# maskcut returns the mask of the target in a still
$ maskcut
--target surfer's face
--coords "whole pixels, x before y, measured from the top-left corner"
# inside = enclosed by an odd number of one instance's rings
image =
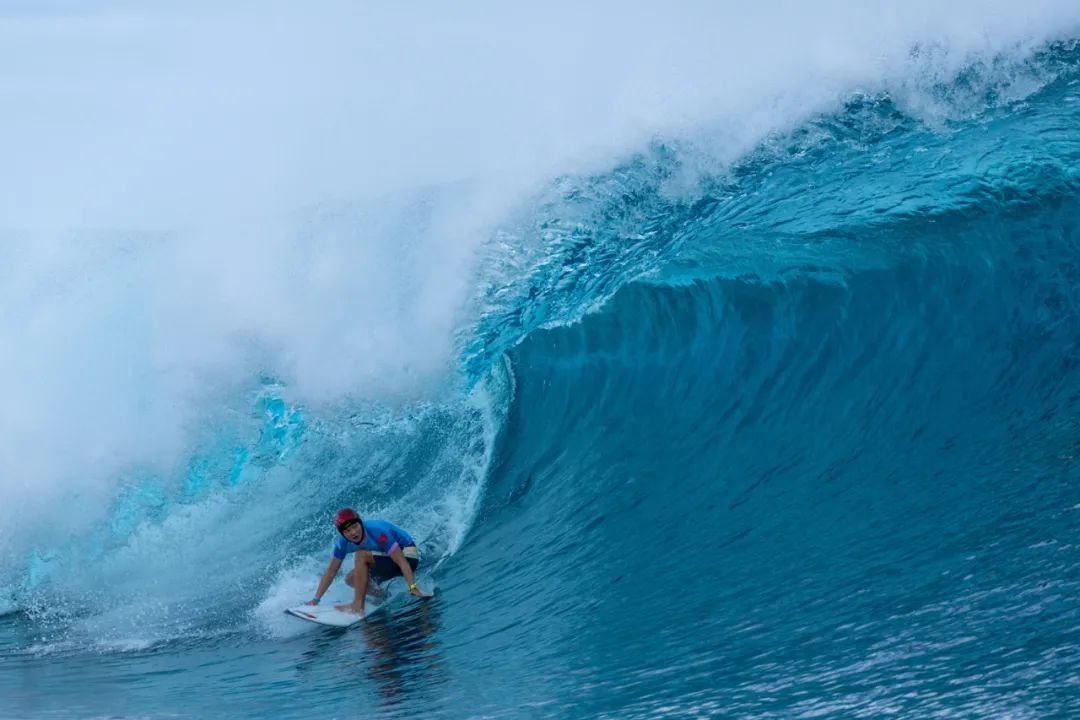
[[[355,523],[345,528],[342,533],[346,539],[354,543],[359,543],[363,537],[363,531],[361,523]]]

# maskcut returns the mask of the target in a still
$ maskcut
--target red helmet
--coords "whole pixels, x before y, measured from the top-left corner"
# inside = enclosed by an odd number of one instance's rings
[[[343,508],[337,512],[334,519],[334,523],[339,532],[343,532],[347,527],[355,523],[362,523],[358,514],[352,508]]]

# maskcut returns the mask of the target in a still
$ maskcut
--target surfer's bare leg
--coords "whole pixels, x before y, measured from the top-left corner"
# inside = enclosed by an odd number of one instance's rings
[[[370,584],[369,567],[375,562],[371,553],[367,551],[356,551],[355,556],[355,568],[346,575],[345,582],[354,588],[354,601],[349,605],[340,605],[335,607],[340,610],[346,610],[358,613],[364,613],[364,598]]]
[[[366,595],[378,599],[383,599],[388,595],[388,591],[377,584],[369,575],[366,592]],[[355,578],[355,570],[349,570],[345,577],[346,584],[355,588],[354,582]],[[365,567],[368,568],[374,565],[374,557],[369,553],[364,553],[369,557]]]
[[[380,586],[371,579],[369,578],[368,586],[366,592],[367,596],[379,599],[385,598],[388,594],[388,590]],[[345,581],[350,587],[354,587],[353,581],[354,571],[349,571],[345,577]]]

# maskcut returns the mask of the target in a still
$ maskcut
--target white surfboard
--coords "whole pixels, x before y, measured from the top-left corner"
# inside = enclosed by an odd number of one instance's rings
[[[387,603],[375,604],[369,600],[365,605],[365,611],[363,615],[350,612],[344,612],[336,610],[332,602],[315,606],[303,605],[287,608],[285,613],[303,620],[327,626],[344,628],[349,627],[377,613]]]

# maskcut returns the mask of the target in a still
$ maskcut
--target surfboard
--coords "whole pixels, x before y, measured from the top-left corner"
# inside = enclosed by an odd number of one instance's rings
[[[343,628],[349,627],[366,619],[377,613],[387,602],[376,604],[369,600],[365,605],[366,612],[362,615],[349,612],[344,612],[336,610],[332,602],[316,606],[302,605],[285,609],[285,613],[303,620],[327,626]]]

